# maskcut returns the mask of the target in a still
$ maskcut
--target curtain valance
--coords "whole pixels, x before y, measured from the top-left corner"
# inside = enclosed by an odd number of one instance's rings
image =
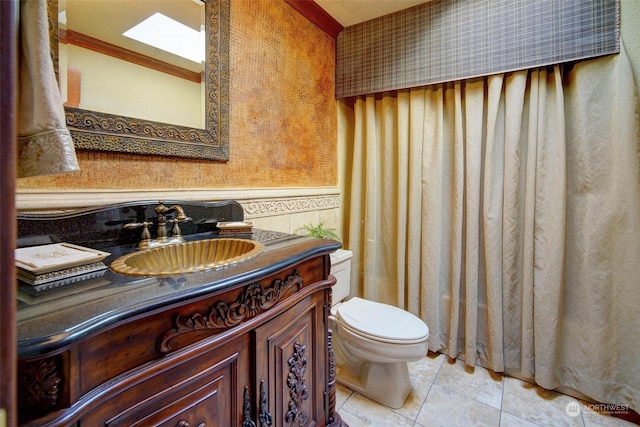
[[[421,5],[346,28],[337,36],[336,97],[340,98],[457,80],[585,59],[619,52],[619,0],[435,0]]]

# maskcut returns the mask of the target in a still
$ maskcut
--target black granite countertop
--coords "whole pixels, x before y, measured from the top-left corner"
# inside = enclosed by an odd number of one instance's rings
[[[244,262],[216,270],[164,276],[133,276],[116,273],[110,269],[103,270],[96,276],[60,287],[35,293],[32,286],[22,282],[18,283],[17,333],[19,359],[56,351],[86,336],[124,319],[138,315],[166,305],[199,297],[241,283],[258,279],[273,274],[316,256],[330,253],[340,248],[339,242],[259,229],[254,229],[252,234],[223,236],[257,240],[265,245],[265,250],[260,254]],[[111,253],[103,262],[108,266],[113,260],[136,249],[135,239],[123,240],[119,235],[109,239],[71,239],[68,234],[61,234],[54,240],[67,241]],[[38,228],[39,232],[21,233],[22,242],[29,240],[38,244],[50,238],[49,227],[52,222],[46,222],[46,226]],[[186,240],[196,240],[221,238],[215,230],[200,231],[196,230],[184,236]],[[100,231],[93,229],[94,235],[101,235]],[[233,220],[243,220],[237,216]]]

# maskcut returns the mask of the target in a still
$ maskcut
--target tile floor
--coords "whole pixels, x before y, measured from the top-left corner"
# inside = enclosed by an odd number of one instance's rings
[[[589,410],[582,401],[566,395],[545,390],[520,380],[498,374],[478,366],[469,370],[461,360],[454,361],[441,354],[430,354],[426,358],[409,365],[413,390],[402,408],[392,409],[378,404],[340,385],[337,386],[336,404],[338,412],[344,421],[351,427],[387,426],[394,427],[408,426],[419,427],[445,426],[464,427],[489,426],[493,427],[570,426],[637,426],[629,422]],[[571,417],[566,410],[569,403],[580,405],[580,414]]]

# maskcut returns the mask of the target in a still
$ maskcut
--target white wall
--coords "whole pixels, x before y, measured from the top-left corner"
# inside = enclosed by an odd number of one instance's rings
[[[66,88],[66,70],[67,66],[79,69],[81,73],[81,101],[79,107],[86,110],[103,112],[120,116],[132,117],[195,128],[204,128],[204,85],[187,80],[73,45],[60,44],[59,60],[60,79],[63,83],[62,90]],[[102,70],[110,70],[106,78]]]

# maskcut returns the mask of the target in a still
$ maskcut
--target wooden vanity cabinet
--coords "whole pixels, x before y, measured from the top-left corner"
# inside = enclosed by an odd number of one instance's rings
[[[61,352],[22,360],[19,367],[21,404],[21,425],[80,426],[156,426],[187,427],[236,426],[241,427],[343,425],[334,410],[334,371],[327,318],[334,278],[328,275],[328,255],[321,255],[263,278],[194,299],[163,305],[81,339]]]
[[[172,426],[239,426],[239,398],[237,389],[239,384],[250,384],[250,346],[248,333],[220,347],[203,345],[196,346],[187,352],[156,366],[150,366],[143,372],[128,379],[132,383],[118,394],[107,397],[83,416],[77,425],[84,426],[156,426],[161,425]]]
[[[266,408],[273,420],[273,426],[325,426],[325,396],[328,392],[325,385],[327,380],[325,352],[327,345],[325,329],[324,300],[321,292],[307,297],[278,317],[277,321],[266,324],[255,330],[254,337],[256,352],[256,380],[265,385],[267,398]]]

